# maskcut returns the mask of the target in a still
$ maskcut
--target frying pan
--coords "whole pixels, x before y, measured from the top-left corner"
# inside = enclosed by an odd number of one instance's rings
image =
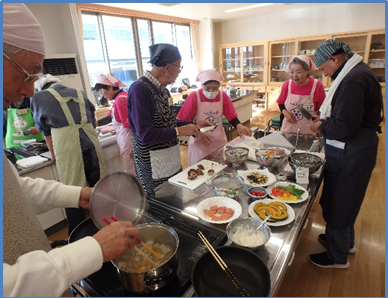
[[[69,236],[68,243],[72,243],[83,238],[87,236],[91,236],[98,232],[99,230],[93,222],[91,218],[88,218],[83,221],[75,228],[74,229]]]
[[[262,260],[254,253],[246,249],[238,247],[226,246],[224,247],[214,248],[246,290],[251,297],[264,297],[269,295],[271,284],[269,270]],[[239,297],[241,296],[235,287],[228,278],[211,254],[207,252],[200,258],[194,266],[192,274],[192,282],[194,290],[197,296],[202,297]]]

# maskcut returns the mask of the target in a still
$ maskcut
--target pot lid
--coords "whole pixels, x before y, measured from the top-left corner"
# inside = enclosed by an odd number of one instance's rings
[[[100,229],[106,225],[102,218],[106,219],[110,222],[114,222],[110,217],[111,215],[120,221],[130,221],[135,226],[140,220],[143,214],[146,204],[144,191],[138,179],[134,175],[124,172],[116,172],[107,175],[97,182],[92,191],[90,201],[90,211],[91,217],[95,225]]]

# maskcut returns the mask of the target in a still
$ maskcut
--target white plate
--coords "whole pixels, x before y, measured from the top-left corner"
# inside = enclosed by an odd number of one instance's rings
[[[288,217],[284,220],[275,222],[271,222],[267,221],[266,224],[269,226],[283,226],[287,225],[292,222],[295,218],[295,213],[292,207],[288,205],[289,204],[283,202],[286,206],[287,207]],[[272,202],[275,200],[269,199],[263,199],[261,200],[257,200],[253,202],[249,205],[248,212],[251,217],[258,219],[262,221],[263,220],[254,210],[254,206],[259,203],[263,203],[267,204]]]
[[[294,204],[299,203],[306,201],[309,197],[309,194],[307,190],[303,187],[295,183],[285,182],[278,182],[274,184],[267,188],[268,195],[272,198],[279,201],[290,204]],[[274,187],[281,186],[288,186],[291,185],[295,185],[296,188],[299,189],[306,191],[304,192],[301,197],[303,198],[296,200],[298,201],[288,200],[284,200],[280,199],[273,195],[271,195],[272,190]]]
[[[273,184],[275,181],[276,183],[276,176],[271,173],[270,173],[268,169],[265,169],[261,170],[250,170],[242,171],[238,170],[238,175],[242,176],[244,178],[245,182],[246,185],[255,186],[267,186]],[[251,174],[252,172],[256,172],[262,175],[266,175],[268,178],[267,182],[262,184],[253,183],[249,182],[247,176]]]
[[[228,223],[237,218],[241,215],[242,211],[242,208],[240,204],[235,200],[225,197],[218,196],[214,197],[211,197],[206,199],[198,204],[197,209],[197,213],[200,218],[207,222],[217,224],[223,224]],[[222,221],[214,221],[209,218],[203,211],[204,210],[209,210],[211,206],[216,205],[217,205],[220,207],[224,207],[231,208],[235,211],[234,212],[233,216],[226,220]]]

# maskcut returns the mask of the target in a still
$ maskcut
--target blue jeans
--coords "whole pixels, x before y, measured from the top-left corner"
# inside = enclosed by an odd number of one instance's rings
[[[326,227],[326,236],[327,254],[330,260],[334,262],[334,263],[338,263],[342,264],[347,262],[347,258],[349,251],[354,245],[354,225],[342,228],[335,228],[327,224]]]

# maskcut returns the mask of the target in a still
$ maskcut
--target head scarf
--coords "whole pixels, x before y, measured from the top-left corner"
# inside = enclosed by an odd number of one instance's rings
[[[45,55],[45,37],[41,26],[35,17],[25,4],[21,3],[3,3],[3,42],[19,48],[44,55]]]
[[[209,81],[213,80],[219,82],[223,81],[224,79],[219,70],[214,68],[215,69],[209,69],[205,70],[198,74],[197,78],[196,79],[197,82],[201,82],[202,85],[208,81]]]
[[[182,58],[178,49],[178,48],[170,44],[161,43],[159,44],[155,44],[150,46],[149,48],[151,60],[147,63],[151,63],[151,65],[155,65],[161,67],[165,66],[170,63],[174,62]]]
[[[49,74],[45,74],[47,75],[42,76],[39,80],[34,83],[34,87],[39,91],[42,91],[44,86],[49,83],[61,83],[61,81],[60,79]]]
[[[285,72],[287,73],[291,72],[290,67],[291,62],[295,59],[293,58],[298,58],[298,59],[303,61],[304,62],[308,65],[309,69],[308,73],[311,73],[317,70],[318,69],[315,64],[310,57],[309,57],[305,55],[297,55],[299,56],[295,56],[291,57],[291,58],[286,68]]]
[[[350,59],[353,55],[354,53],[350,50],[349,45],[345,43],[337,40],[329,39],[322,43],[317,49],[314,56],[315,62],[317,66],[319,66],[326,62],[329,58],[334,53],[340,49],[343,49],[346,54],[346,59]]]
[[[110,75],[107,75],[101,74],[98,79],[97,82],[97,84],[99,84],[116,87],[127,87],[127,85],[126,85],[116,78]]]

